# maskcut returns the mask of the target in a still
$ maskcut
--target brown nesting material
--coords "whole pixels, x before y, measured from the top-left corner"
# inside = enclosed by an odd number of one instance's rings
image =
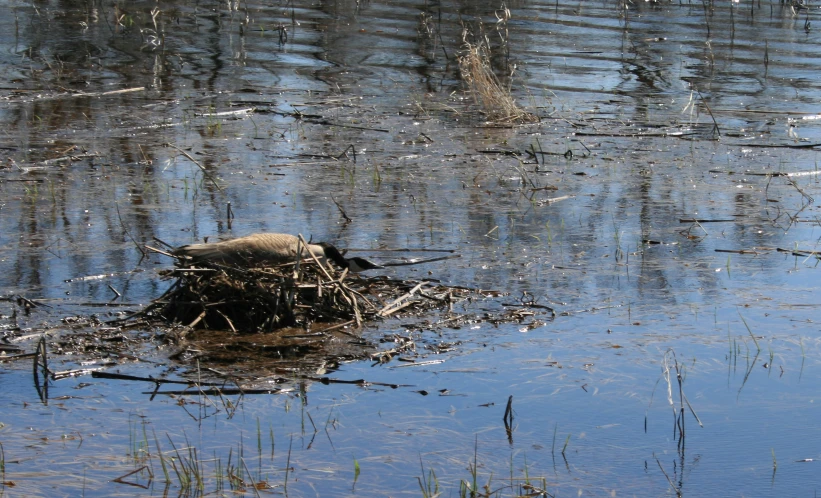
[[[273,267],[239,268],[204,262],[193,264],[185,263],[164,274],[176,279],[168,291],[143,311],[142,315],[161,319],[168,324],[178,324],[197,329],[215,329],[246,333],[268,332],[286,326],[308,326],[314,322],[330,322],[353,321],[358,326],[366,320],[408,313],[450,304],[452,295],[463,291],[432,285],[427,282],[408,282],[377,277],[372,278],[350,277],[347,271],[337,272],[330,268],[321,267],[312,261],[302,261],[298,266],[290,264]]]

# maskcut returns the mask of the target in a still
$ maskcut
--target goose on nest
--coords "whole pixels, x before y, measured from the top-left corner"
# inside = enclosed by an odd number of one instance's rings
[[[278,264],[292,262],[296,259],[299,242],[299,237],[289,234],[267,233],[260,233],[214,243],[191,244],[179,247],[173,251],[173,255],[191,258],[192,260],[246,266],[265,263],[270,264]],[[316,244],[308,244],[306,248],[303,244],[301,252],[302,258],[309,257],[308,250],[320,260],[325,258],[329,259],[341,267],[354,272],[359,272],[382,267],[362,258],[357,257],[345,258],[333,244],[321,242]]]

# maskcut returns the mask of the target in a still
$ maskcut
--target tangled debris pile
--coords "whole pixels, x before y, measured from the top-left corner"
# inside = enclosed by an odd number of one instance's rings
[[[176,280],[166,293],[140,313],[141,318],[160,319],[168,324],[181,324],[196,329],[219,329],[242,333],[268,332],[287,326],[307,327],[314,322],[354,322],[359,327],[364,321],[392,315],[400,311],[418,312],[436,307],[449,306],[458,298],[466,297],[472,292],[466,289],[448,287],[427,281],[411,282],[380,277],[369,278],[351,277],[347,271],[338,272],[310,261],[271,267],[239,268],[204,262],[182,265],[165,273]]]
[[[43,333],[49,334],[49,355],[64,356],[58,363],[69,367],[51,373],[52,379],[85,374],[164,351],[175,364],[189,365],[189,370],[170,366],[177,376],[194,380],[210,374],[246,386],[264,386],[296,379],[307,380],[334,370],[344,362],[369,359],[377,364],[399,361],[407,363],[443,362],[441,354],[459,348],[463,341],[477,340],[476,335],[456,331],[479,330],[480,324],[519,323],[522,330],[538,329],[556,316],[550,306],[538,304],[529,294],[505,303],[499,300],[504,294],[495,291],[446,286],[434,280],[417,281],[383,277],[366,278],[319,265],[318,260],[257,268],[235,268],[212,263],[181,263],[162,273],[174,281],[164,295],[140,311],[108,314],[119,318],[103,322],[98,315],[62,317],[62,326],[33,334],[31,328],[15,326],[17,340],[29,339],[26,346],[16,347],[7,360],[31,358],[34,353],[26,352]],[[386,331],[365,334],[361,332],[369,322],[393,318]],[[20,297],[10,303],[14,309],[46,310],[36,302]],[[96,367],[74,364],[77,358],[94,359]],[[13,323],[18,315],[14,310],[7,316]],[[443,335],[444,329],[454,330],[453,335]],[[430,316],[433,309],[441,310],[441,314]],[[492,333],[493,327],[481,333]],[[435,354],[436,360],[425,360]]]
[[[339,270],[316,257],[273,266],[233,266],[178,257],[176,266],[160,273],[173,281],[167,291],[141,311],[108,314],[119,318],[103,321],[98,315],[65,317],[61,320],[68,329],[51,329],[49,350],[66,358],[96,358],[99,362],[97,370],[164,350],[175,363],[191,366],[187,371],[171,367],[181,378],[200,378],[205,374],[252,386],[283,382],[285,378],[307,380],[334,370],[344,362],[368,359],[379,364],[397,361],[424,365],[426,357],[457,349],[464,339],[461,334],[445,337],[442,329],[478,330],[481,323],[518,322],[525,331],[540,327],[556,315],[550,306],[538,304],[528,293],[507,303],[497,300],[505,294],[495,291],[443,285],[433,278],[424,281],[351,275],[348,268]],[[361,333],[373,321],[394,318],[387,330],[381,333]],[[91,370],[83,366],[50,373],[53,379],[87,373]],[[19,297],[14,304],[28,313],[39,306],[37,302]],[[20,348],[14,358],[32,357]],[[442,310],[441,316],[429,316],[433,309]],[[37,338],[27,329],[26,337]]]

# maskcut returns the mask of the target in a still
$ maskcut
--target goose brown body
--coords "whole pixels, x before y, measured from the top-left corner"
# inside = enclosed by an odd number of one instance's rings
[[[362,258],[346,258],[332,245],[327,243],[307,244],[307,248],[301,245],[297,236],[277,233],[258,233],[243,237],[214,243],[192,244],[179,247],[173,251],[173,255],[189,258],[195,261],[219,263],[240,266],[248,266],[294,262],[297,257],[298,248],[301,248],[301,258],[310,258],[309,251],[322,262],[327,258],[343,268],[358,272],[382,267]]]
[[[234,239],[212,243],[192,244],[179,247],[174,251],[174,255],[188,257],[196,261],[203,261],[247,266],[260,263],[277,264],[295,261],[299,244],[299,237],[289,234],[267,233],[258,233]],[[318,258],[322,259],[326,256],[323,247],[316,244],[308,244],[308,249],[302,248],[302,257],[309,257],[309,250]]]

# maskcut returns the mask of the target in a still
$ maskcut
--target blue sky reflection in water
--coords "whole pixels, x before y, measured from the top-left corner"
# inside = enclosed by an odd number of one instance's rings
[[[332,376],[412,386],[393,388],[304,384],[304,393],[224,399],[149,397],[150,384],[101,381],[86,376],[53,384],[49,406],[39,405],[26,364],[7,364],[0,375],[7,397],[0,434],[5,459],[4,494],[38,496],[162,495],[164,484],[155,449],[196,448],[208,477],[205,492],[221,489],[209,468],[245,460],[245,485],[262,480],[283,492],[289,452],[288,495],[419,495],[420,464],[435,471],[445,496],[456,496],[476,452],[479,481],[495,491],[522,477],[544,478],[552,495],[673,495],[665,474],[684,495],[811,495],[819,488],[818,456],[815,400],[819,365],[817,278],[817,179],[820,101],[817,31],[804,31],[805,20],[818,25],[817,11],[772,2],[705,6],[637,3],[626,12],[615,2],[515,4],[508,27],[515,97],[543,118],[537,126],[485,128],[459,85],[453,58],[461,43],[459,19],[482,15],[494,37],[495,5],[345,3],[228,6],[181,3],[131,7],[69,2],[34,6],[9,3],[2,30],[3,93],[0,114],[5,129],[0,174],[0,281],[5,294],[45,300],[50,306],[25,317],[13,301],[3,302],[2,325],[9,339],[68,327],[60,318],[93,313],[108,317],[109,284],[121,292],[129,310],[160,295],[168,285],[155,272],[171,263],[155,255],[144,260],[131,240],[149,244],[154,236],[176,244],[261,231],[299,232],[349,248],[421,246],[458,249],[461,260],[387,270],[387,274],[504,291],[507,296],[462,304],[464,313],[480,313],[525,299],[556,308],[558,317],[531,331],[523,324],[470,323],[458,329],[408,331],[400,317],[365,331],[372,338],[411,334],[426,365],[350,363]],[[194,368],[166,360],[173,348],[135,345],[139,357],[97,358],[89,365],[136,375],[190,373]],[[687,410],[684,448],[676,440],[666,382],[657,383],[671,347],[684,371],[684,392],[705,428]],[[191,153],[223,187],[218,188],[168,142]],[[501,419],[511,394],[516,417],[509,439]],[[54,351],[53,369],[87,366]],[[111,481],[147,464],[154,470],[123,479],[149,489]],[[354,223],[345,228],[331,196],[342,204]],[[421,348],[439,343],[461,343],[443,354]],[[229,229],[224,216],[229,200],[237,217]],[[721,129],[717,142],[706,103]],[[352,144],[358,155],[334,159]],[[67,279],[97,275],[109,277],[66,283]],[[142,460],[144,439],[153,457]],[[362,471],[354,484],[354,459]]]

